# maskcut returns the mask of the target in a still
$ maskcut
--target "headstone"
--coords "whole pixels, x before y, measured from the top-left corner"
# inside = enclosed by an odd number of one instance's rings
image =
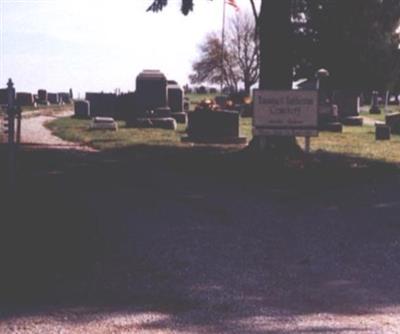
[[[7,89],[0,89],[0,106],[4,106],[8,104],[8,93]]]
[[[86,100],[75,100],[74,103],[74,115],[76,118],[85,119],[89,119],[90,117],[90,102]]]
[[[375,132],[376,140],[390,140],[391,136],[391,131],[389,126],[383,123],[377,122],[375,125]]]
[[[161,71],[157,70],[144,70],[137,76],[136,81],[136,91],[137,105],[139,112],[143,113],[153,111],[158,108],[168,107],[167,80],[165,76]]]
[[[90,113],[91,117],[109,117],[116,118],[117,104],[117,95],[112,93],[86,93],[85,99],[90,102]]]
[[[94,117],[92,120],[90,128],[92,130],[108,130],[117,131],[118,129],[118,125],[113,118],[109,117]]]
[[[69,93],[63,92],[59,92],[61,93],[58,93],[60,99],[60,103],[68,104],[72,103],[72,99]]]
[[[338,114],[341,119],[348,117],[359,116],[360,114],[360,99],[357,92],[349,90],[342,90],[334,92],[334,102],[338,107]]]
[[[170,108],[172,113],[178,113],[183,112],[183,106],[184,96],[183,89],[176,83],[169,81],[167,86],[168,94],[168,105]]]
[[[318,125],[319,129],[324,130],[328,128],[330,128],[329,124],[334,123],[338,123],[339,121],[338,108],[336,105],[329,104],[325,104],[323,105],[319,105],[318,108]]]
[[[385,121],[387,125],[391,128],[391,133],[398,134],[400,134],[400,113],[398,112],[394,112],[396,113],[391,113],[386,115],[385,117]]]
[[[239,113],[232,111],[202,111],[200,112],[193,112],[188,114],[188,137],[182,138],[183,141],[206,143],[246,143],[246,138],[240,137],[239,130]]]
[[[341,90],[339,91],[335,91],[333,95],[333,99],[338,108],[338,113],[339,119],[344,125],[353,126],[363,126],[363,119],[360,115],[360,100],[358,92],[350,90]]]
[[[373,91],[375,92],[372,92],[371,104],[370,113],[373,114],[380,114],[381,112],[381,110],[379,106],[379,93],[377,91]]]
[[[17,93],[16,94],[16,99],[17,105],[22,106],[34,106],[35,104],[34,98],[32,94],[31,93],[19,92]]]
[[[58,93],[48,93],[47,96],[48,102],[51,104],[58,104],[56,105],[60,104],[60,99]]]
[[[125,120],[128,123],[138,117],[137,113],[136,100],[136,94],[131,92],[130,93],[122,94],[118,95],[117,99],[117,103],[116,118]]]
[[[38,92],[38,98],[37,102],[40,104],[42,104],[47,105],[48,103],[48,95],[47,91],[43,89],[39,89]]]

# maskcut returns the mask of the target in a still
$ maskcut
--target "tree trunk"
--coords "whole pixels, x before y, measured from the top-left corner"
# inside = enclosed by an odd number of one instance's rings
[[[251,85],[249,81],[250,80],[245,80],[244,83],[244,89],[246,96],[250,96],[250,93]]]
[[[262,0],[259,22],[260,52],[260,79],[259,88],[266,90],[288,90],[292,89],[293,70],[291,47],[292,32],[291,19],[291,0]],[[267,138],[265,149],[274,157],[281,156],[285,156],[299,153],[301,150],[296,141],[296,137],[284,137],[272,136]],[[260,146],[260,138],[255,138],[255,145]]]
[[[259,25],[261,58],[260,61],[260,89],[283,90],[292,89],[292,84],[293,70],[292,65],[291,42],[291,0],[262,0]]]

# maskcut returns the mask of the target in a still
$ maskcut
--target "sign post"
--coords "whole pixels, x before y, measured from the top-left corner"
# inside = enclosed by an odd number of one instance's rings
[[[310,137],[318,137],[318,92],[313,90],[308,91],[292,90],[284,91],[254,90],[254,97],[253,135],[260,137],[261,149],[268,136],[296,136],[305,137],[305,151],[310,152]]]

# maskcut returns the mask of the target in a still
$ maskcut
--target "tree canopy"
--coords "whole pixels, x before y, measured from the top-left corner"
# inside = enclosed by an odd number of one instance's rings
[[[290,88],[293,77],[304,77],[311,78],[319,68],[326,68],[330,72],[332,85],[339,88],[366,90],[392,88],[396,82],[400,85],[398,78],[400,73],[399,37],[395,30],[399,27],[400,9],[400,1],[394,0],[262,0],[261,9],[257,21],[258,33],[260,40],[260,88],[279,89]],[[194,9],[194,0],[181,0],[181,10],[185,15]],[[158,11],[168,5],[168,0],[154,0],[148,10]],[[249,0],[253,8],[255,1]]]
[[[400,11],[400,1],[394,0],[354,0],[350,1],[332,0],[296,0],[296,20],[294,20],[294,45],[295,73],[297,77],[311,77],[319,67],[327,68],[330,72],[332,85],[338,88],[360,89],[364,90],[385,89],[392,87],[400,73],[399,37],[396,31],[399,25]]]

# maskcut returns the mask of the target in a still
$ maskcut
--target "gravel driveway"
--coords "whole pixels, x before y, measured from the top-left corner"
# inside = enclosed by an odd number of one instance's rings
[[[68,159],[70,171],[52,174],[52,183],[57,177],[66,179],[54,184],[54,204],[40,198],[34,208],[45,202],[49,206],[64,203],[68,211],[78,210],[78,204],[88,212],[88,218],[74,221],[68,218],[67,225],[79,229],[88,219],[95,225],[88,233],[96,236],[100,246],[93,261],[87,265],[87,273],[79,282],[79,300],[65,303],[65,297],[60,297],[61,303],[33,306],[17,311],[0,312],[0,334],[14,334],[93,333],[98,334],[121,333],[177,333],[322,334],[400,334],[400,212],[399,177],[381,183],[365,182],[356,186],[337,185],[317,191],[237,182],[229,182],[200,175],[190,175],[166,169],[162,162],[140,167],[140,161],[121,164],[110,156],[94,155],[100,159],[89,166]],[[38,118],[24,123],[32,135],[24,139],[31,142],[42,141],[32,133],[43,131],[41,124],[49,118]],[[59,142],[50,135],[49,140],[57,147],[69,147],[70,143]],[[62,280],[57,282],[54,293],[64,290]],[[77,261],[86,255],[79,250],[72,260]],[[29,186],[32,192],[40,186],[39,179]],[[77,247],[77,243],[67,244],[72,253]],[[117,185],[111,182],[119,177],[124,181]],[[65,212],[55,206],[54,212]],[[78,168],[87,168],[84,175]],[[60,219],[49,222],[54,226]],[[30,226],[38,223],[30,220]]]
[[[51,116],[47,115],[42,115],[23,119],[21,125],[21,142],[24,144],[29,144],[45,146],[48,148],[55,148],[71,150],[86,151],[96,151],[86,146],[71,142],[63,140],[56,136],[52,135],[51,131],[47,129],[44,125],[45,123],[53,120],[60,117],[69,117],[73,115],[73,111],[67,111],[55,113]]]

